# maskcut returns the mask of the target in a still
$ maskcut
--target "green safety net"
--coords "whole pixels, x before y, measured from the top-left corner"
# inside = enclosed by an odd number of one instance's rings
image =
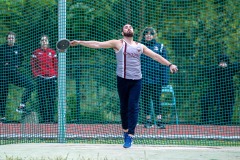
[[[117,90],[116,67],[116,56],[113,49],[93,49],[81,46],[71,47],[64,54],[56,49],[56,43],[59,39],[104,41],[122,38],[122,27],[126,24],[131,24],[134,29],[134,40],[140,43],[143,36],[143,31],[147,26],[155,29],[157,33],[156,40],[167,55],[167,59],[178,66],[179,72],[175,74],[170,74],[169,69],[157,64],[154,60],[145,62],[146,56],[142,55],[142,67],[143,77],[142,92],[139,103],[140,107],[135,136],[135,144],[173,144],[180,145],[184,144],[203,145],[239,145],[240,133],[240,71],[240,48],[239,44],[240,30],[240,0],[234,0],[122,0],[99,0],[95,1],[83,0],[26,0],[0,0],[0,41],[2,45],[7,44],[6,34],[11,31],[16,33],[16,45],[21,46],[21,53],[16,53],[10,49],[0,49],[0,60],[1,64],[0,79],[1,100],[0,105],[0,144],[18,143],[23,142],[27,143],[52,142],[122,143],[122,134],[120,112],[120,104]],[[58,58],[58,78],[52,81],[51,76],[41,75],[41,78],[34,76],[31,61],[34,55],[34,51],[40,47],[40,39],[43,34],[48,35],[50,48],[56,51]],[[27,93],[31,94],[25,105],[25,113],[15,112]],[[22,55],[21,64],[17,67],[11,64],[20,61],[13,53]],[[219,66],[221,62],[225,62],[223,67]],[[45,83],[49,80],[54,84]],[[45,68],[50,68],[46,63]],[[146,120],[150,117],[151,121]]]

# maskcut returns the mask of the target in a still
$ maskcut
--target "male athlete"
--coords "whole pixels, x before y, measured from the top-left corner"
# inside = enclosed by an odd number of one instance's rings
[[[144,45],[140,43],[133,41],[134,32],[133,27],[129,24],[125,24],[122,29],[122,34],[123,38],[118,40],[111,40],[102,42],[96,41],[88,41],[74,40],[70,42],[70,46],[82,45],[91,48],[113,48],[116,54],[117,64],[117,71],[116,69],[117,77],[117,84],[118,92],[120,100],[120,111],[122,124],[122,128],[124,133],[124,143],[123,147],[127,148],[131,147],[133,141],[133,137],[137,123],[139,110],[139,103],[141,88],[142,80],[141,66],[140,57],[142,53],[150,57],[160,63],[169,67],[171,72],[174,73],[178,71],[177,66],[171,63],[160,55],[155,53]]]

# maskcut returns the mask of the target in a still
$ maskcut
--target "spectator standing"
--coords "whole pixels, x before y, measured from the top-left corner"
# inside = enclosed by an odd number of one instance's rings
[[[0,46],[0,81],[1,81],[0,86],[0,116],[0,121],[4,123],[5,122],[7,122],[6,115],[6,105],[9,87],[9,84],[13,84],[19,87],[21,87],[25,88],[21,98],[21,102],[19,106],[16,110],[17,112],[22,113],[26,112],[26,105],[27,101],[31,98],[31,93],[33,92],[34,88],[34,84],[32,80],[28,77],[19,71],[20,66],[23,59],[23,55],[21,51],[21,47],[15,43],[16,41],[16,34],[13,32],[9,32],[6,36],[6,43]]]
[[[47,35],[43,35],[40,40],[41,48],[35,50],[32,55],[31,60],[32,72],[37,84],[37,90],[39,109],[40,119],[40,123],[54,123],[55,109],[55,105],[57,93],[57,87],[58,65],[58,61],[56,51],[50,48],[49,47],[49,39]]]
[[[154,61],[149,57],[145,56],[141,56],[142,73],[143,75],[142,81],[143,87],[141,95],[142,95],[142,107],[143,111],[146,116],[146,121],[144,127],[147,128],[151,128],[153,125],[153,121],[151,115],[151,102],[152,100],[153,109],[156,116],[156,123],[157,127],[161,129],[165,129],[165,125],[163,121],[162,120],[162,107],[161,102],[162,86],[167,85],[168,85],[169,77],[169,67],[163,65],[155,61]],[[145,45],[154,52],[160,55],[166,59],[167,59],[167,51],[164,45],[156,41],[156,37],[157,35],[155,29],[151,27],[146,27],[148,28],[145,28],[142,34],[141,43]]]
[[[204,124],[211,124],[230,125],[232,122],[233,108],[235,103],[234,84],[233,78],[240,70],[240,66],[239,62],[237,62],[231,63],[228,55],[226,54],[219,54],[217,57],[217,64],[210,66],[205,67],[201,67],[203,76],[205,76],[208,78],[209,84],[206,92],[202,95],[201,100],[201,104],[200,104],[202,112],[201,117],[201,123]]]

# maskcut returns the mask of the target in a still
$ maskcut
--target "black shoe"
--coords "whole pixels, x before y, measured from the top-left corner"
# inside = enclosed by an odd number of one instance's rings
[[[6,123],[7,121],[5,117],[3,117],[0,119],[0,123]]]
[[[166,129],[166,127],[162,121],[160,120],[159,119],[156,123],[157,128],[162,129]]]
[[[144,126],[144,128],[152,128],[153,126],[152,122],[150,121],[152,120],[147,120]]]

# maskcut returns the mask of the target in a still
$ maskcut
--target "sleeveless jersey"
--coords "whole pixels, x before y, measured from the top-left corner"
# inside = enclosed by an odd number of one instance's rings
[[[143,52],[143,48],[141,43],[136,43],[138,44],[134,46],[129,44],[125,41],[123,39],[123,45],[119,51],[117,53],[116,51],[117,67],[116,72],[119,77],[126,79],[138,80],[142,78],[141,67],[141,61],[140,57]]]

